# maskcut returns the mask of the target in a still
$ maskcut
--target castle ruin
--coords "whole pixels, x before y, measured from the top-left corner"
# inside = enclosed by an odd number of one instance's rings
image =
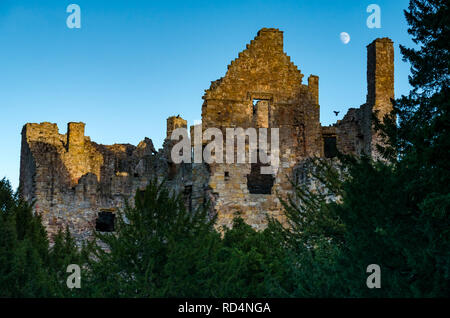
[[[167,136],[161,149],[156,150],[151,140],[146,138],[136,146],[125,144],[105,145],[97,144],[84,134],[85,123],[68,123],[66,134],[60,134],[56,123],[29,123],[23,126],[20,173],[20,188],[22,197],[29,202],[35,202],[34,211],[41,215],[50,237],[61,228],[67,226],[78,242],[91,237],[94,230],[114,230],[106,224],[117,209],[123,208],[126,200],[132,200],[136,191],[145,187],[151,179],[165,180],[168,187],[183,196],[187,209],[195,209],[209,202],[211,212],[217,214],[218,226],[230,226],[237,211],[248,224],[257,229],[264,229],[269,215],[283,221],[283,209],[278,197],[284,198],[294,192],[289,180],[309,157],[333,158],[337,151],[357,155],[365,154],[376,158],[380,157],[375,147],[380,141],[373,128],[372,116],[376,114],[380,119],[392,109],[391,100],[394,96],[394,57],[393,42],[387,38],[377,39],[367,46],[367,102],[358,108],[350,108],[344,118],[331,126],[321,126],[319,116],[319,76],[311,75],[303,84],[303,75],[283,50],[283,32],[277,29],[263,28],[230,65],[224,77],[212,82],[203,97],[202,114],[202,130],[212,127],[221,129],[225,137],[227,128],[279,128],[280,164],[276,174],[264,175],[260,173],[261,163],[173,163],[170,152],[174,142],[169,139],[175,128],[188,128],[187,122],[179,116],[167,118]]]

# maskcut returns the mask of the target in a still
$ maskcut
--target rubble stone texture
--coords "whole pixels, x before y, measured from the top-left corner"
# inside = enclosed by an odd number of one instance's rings
[[[211,87],[204,92],[202,111],[202,130],[213,127],[221,129],[226,141],[226,128],[279,128],[280,162],[278,171],[273,175],[261,175],[260,170],[264,163],[172,163],[170,152],[174,142],[169,139],[173,130],[182,127],[187,128],[187,122],[178,115],[167,118],[167,136],[162,148],[156,151],[151,140],[146,138],[137,146],[127,144],[101,145],[91,141],[84,133],[85,123],[68,123],[67,134],[60,134],[56,123],[25,124],[22,133],[22,143],[20,181],[22,196],[30,202],[35,200],[34,211],[42,215],[50,237],[60,228],[68,226],[79,242],[91,236],[99,212],[124,208],[125,199],[131,202],[136,191],[145,187],[151,179],[166,180],[166,184],[175,192],[183,195],[187,209],[196,209],[209,203],[211,214],[218,215],[218,227],[231,226],[233,217],[239,212],[246,222],[259,230],[265,228],[268,215],[284,222],[283,210],[279,199],[292,194],[292,187],[290,182],[310,157],[330,157],[334,155],[333,147],[342,152],[358,155],[365,154],[378,157],[375,148],[380,138],[373,132],[372,113],[381,118],[392,109],[391,99],[394,95],[394,83],[393,42],[387,38],[377,39],[367,47],[367,73],[368,91],[366,103],[358,108],[350,108],[344,118],[331,126],[321,127],[319,115],[319,77],[314,75],[308,76],[307,83],[303,85],[303,75],[283,50],[283,32],[277,29],[263,28],[257,35],[228,67],[225,76],[211,83]],[[190,132],[193,137],[194,126],[190,126]]]

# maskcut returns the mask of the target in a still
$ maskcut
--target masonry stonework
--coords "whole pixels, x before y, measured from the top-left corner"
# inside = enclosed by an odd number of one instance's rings
[[[170,153],[174,143],[169,137],[176,128],[187,128],[187,122],[178,115],[167,118],[167,136],[162,148],[156,151],[151,140],[146,138],[136,146],[127,144],[99,145],[85,135],[85,123],[68,123],[66,134],[60,134],[57,125],[51,123],[27,124],[23,127],[20,178],[21,195],[29,202],[35,201],[34,211],[41,214],[50,237],[60,228],[68,226],[78,242],[91,237],[100,212],[102,217],[124,207],[126,200],[132,201],[136,191],[145,187],[151,179],[165,180],[168,188],[183,195],[187,209],[193,210],[209,203],[211,213],[218,216],[218,227],[231,226],[233,218],[238,212],[247,223],[259,230],[265,228],[269,216],[285,221],[279,197],[284,198],[294,193],[290,182],[311,157],[333,158],[336,150],[355,155],[367,154],[376,157],[375,146],[379,141],[371,121],[373,114],[381,118],[392,109],[390,101],[394,96],[393,61],[393,42],[387,38],[377,39],[368,46],[367,73],[368,91],[366,103],[359,108],[350,108],[344,118],[331,126],[321,126],[319,115],[319,76],[312,75],[303,83],[303,75],[283,49],[283,32],[277,29],[263,28],[257,35],[228,67],[225,76],[213,82],[203,97],[201,130],[217,128],[223,132],[224,140],[228,137],[235,140],[235,136],[225,136],[227,128],[279,128],[279,168],[274,174],[264,175],[259,171],[263,163],[187,163],[175,164],[171,159]],[[191,137],[195,129],[191,126]]]

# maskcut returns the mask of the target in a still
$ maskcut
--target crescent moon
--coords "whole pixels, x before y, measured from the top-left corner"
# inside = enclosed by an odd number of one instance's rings
[[[350,35],[346,32],[341,32],[340,35],[340,39],[343,44],[348,44],[350,41]]]

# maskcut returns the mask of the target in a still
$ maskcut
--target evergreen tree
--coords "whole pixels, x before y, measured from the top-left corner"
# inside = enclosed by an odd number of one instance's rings
[[[389,135],[399,155],[398,173],[406,198],[404,213],[413,221],[410,231],[410,249],[404,253],[412,268],[410,272],[411,288],[416,296],[450,296],[450,237],[449,233],[450,223],[450,164],[449,160],[450,148],[450,93],[449,89],[450,75],[449,71],[450,63],[449,45],[450,41],[450,4],[444,0],[411,0],[409,8],[405,13],[409,27],[408,31],[412,36],[417,48],[400,47],[405,60],[411,63],[411,75],[409,79],[413,88],[409,95],[401,97],[395,104],[395,110],[399,120],[399,127]]]
[[[74,244],[69,232],[64,233],[60,232],[55,238],[55,243],[50,250],[46,231],[42,224],[41,216],[33,214],[31,206],[21,200],[16,192],[14,193],[8,181],[4,178],[0,183],[0,231],[3,235],[0,235],[0,297],[56,297],[75,296],[81,293],[69,290],[66,285],[66,269],[69,264],[81,264],[82,260],[80,253]]]
[[[450,219],[449,108],[449,16],[449,1],[429,0],[411,0],[409,8],[405,14],[410,27],[408,31],[417,45],[417,49],[401,48],[405,60],[411,62],[412,70],[410,81],[413,88],[409,96],[404,96],[394,102],[394,113],[387,116],[380,127],[388,138],[388,147],[382,149],[391,163],[374,162],[364,157],[359,160],[341,155],[341,169],[349,176],[336,183],[337,177],[322,167],[317,170],[324,172],[321,181],[325,180],[325,187],[338,195],[338,203],[329,203],[326,198],[327,194],[300,190],[301,205],[292,201],[288,204],[287,213],[294,231],[284,231],[292,255],[298,258],[298,263],[293,263],[297,288],[291,289],[292,295],[303,296],[367,297],[448,297],[450,292],[450,241],[449,237]],[[380,264],[382,285],[381,289],[370,289],[366,287],[366,269],[369,264]],[[315,278],[316,284],[311,279],[311,272]],[[323,281],[325,288],[319,288]]]
[[[87,251],[85,246],[78,248],[75,243],[75,241],[71,235],[68,227],[66,227],[65,231],[59,230],[57,234],[53,237],[53,246],[49,249],[48,262],[46,265],[50,275],[52,287],[54,291],[54,295],[58,297],[89,297],[88,293],[89,289],[83,288],[84,282],[83,271],[82,269],[81,276],[82,285],[81,289],[75,289],[77,288],[69,289],[67,286],[67,277],[71,274],[67,272],[67,267],[72,264],[80,265],[80,268],[84,268],[88,260]]]
[[[98,244],[93,248],[93,256],[90,263],[91,272],[90,283],[93,288],[93,296],[104,297],[162,297],[172,293],[167,283],[170,273],[165,270],[170,252],[176,245],[181,244],[189,248],[189,244],[195,244],[196,240],[203,238],[212,228],[213,222],[208,220],[208,214],[205,208],[192,213],[187,211],[181,198],[172,194],[165,186],[154,181],[149,184],[145,190],[136,192],[134,207],[127,205],[123,212],[119,212],[116,221],[116,233],[97,233]],[[189,280],[187,276],[182,278]]]
[[[49,285],[49,275],[44,265],[48,260],[48,243],[45,230],[42,225],[40,217],[32,214],[31,207],[19,199],[17,194],[13,192],[9,183],[6,179],[0,180],[0,230],[2,234],[0,238],[0,297],[47,297],[52,296],[52,291]]]

